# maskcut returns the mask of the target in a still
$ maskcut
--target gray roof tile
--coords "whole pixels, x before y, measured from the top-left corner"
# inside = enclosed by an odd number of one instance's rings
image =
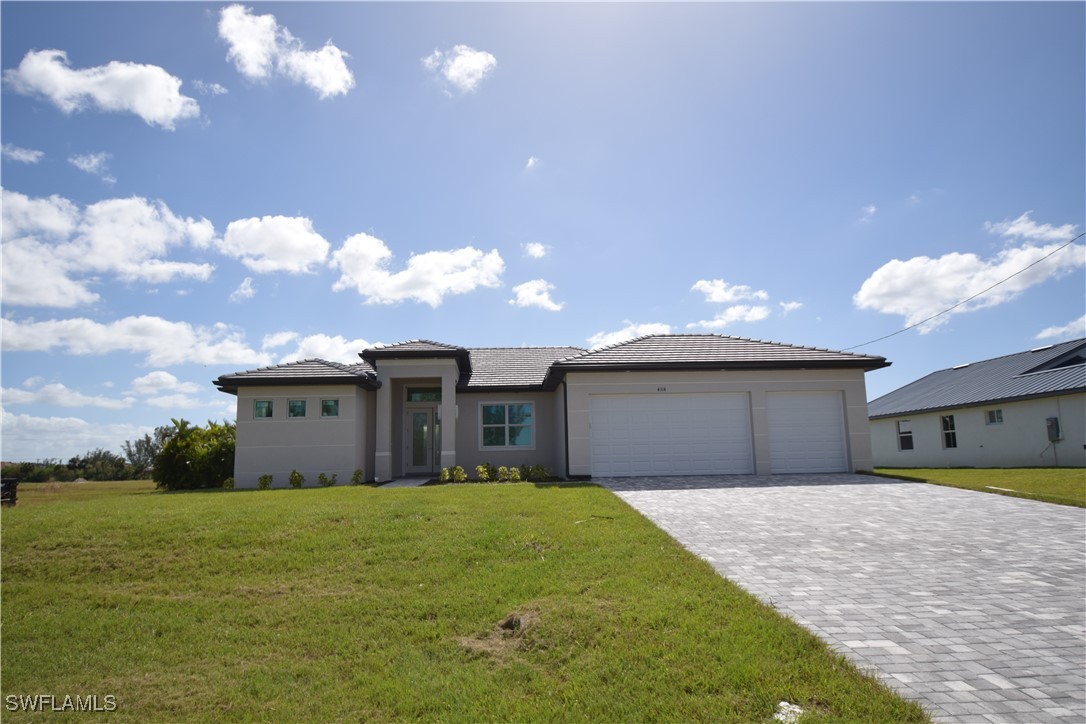
[[[309,384],[336,383],[345,382],[373,388],[375,380],[375,369],[365,362],[349,365],[317,359],[305,360],[223,375],[214,382],[223,391],[235,391],[239,386],[260,385]]]
[[[470,349],[471,374],[467,380],[461,380],[461,388],[467,391],[500,388],[541,386],[552,364],[560,359],[585,353],[584,349],[573,347],[527,347],[525,348],[488,348]]]
[[[935,372],[869,402],[869,414],[872,418],[895,416],[923,411],[929,411],[1034,397],[1086,391],[1086,339],[1079,339],[992,359],[961,365]]]

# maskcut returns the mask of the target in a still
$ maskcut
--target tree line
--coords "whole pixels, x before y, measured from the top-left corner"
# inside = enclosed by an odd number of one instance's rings
[[[206,427],[194,425],[183,419],[171,419],[171,425],[156,427],[153,433],[125,442],[122,447],[123,455],[99,448],[71,458],[65,463],[57,459],[47,459],[34,462],[2,463],[2,477],[14,477],[23,482],[72,481],[79,479],[101,481],[153,479],[158,487],[166,490],[220,487],[233,476],[236,430],[235,424],[209,421]]]

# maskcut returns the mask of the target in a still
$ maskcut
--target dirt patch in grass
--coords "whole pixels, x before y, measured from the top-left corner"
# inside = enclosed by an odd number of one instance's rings
[[[539,621],[539,612],[530,609],[508,614],[483,636],[457,638],[458,643],[470,652],[490,657],[499,663],[505,663],[511,655],[523,647],[525,633]]]

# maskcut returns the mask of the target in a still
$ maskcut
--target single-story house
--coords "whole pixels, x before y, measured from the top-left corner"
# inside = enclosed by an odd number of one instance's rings
[[[932,373],[869,403],[875,465],[885,467],[1086,467],[1086,339],[1079,339],[983,361],[964,364]]]
[[[384,481],[413,475],[434,476],[444,467],[462,466],[471,474],[479,463],[501,466],[542,465],[563,477],[844,472],[872,469],[864,373],[890,364],[880,357],[710,334],[648,336],[591,351],[573,347],[469,348],[422,340],[363,350],[356,364],[308,360],[220,376],[214,384],[237,397],[236,486],[253,487],[261,474],[272,474],[274,487],[286,485],[290,470],[298,469],[310,485],[321,471],[345,483],[358,468],[366,479]]]

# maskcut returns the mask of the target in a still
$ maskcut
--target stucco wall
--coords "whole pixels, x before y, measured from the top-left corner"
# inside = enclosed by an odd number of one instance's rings
[[[459,392],[457,396],[458,420],[456,446],[457,464],[463,466],[470,476],[474,476],[474,467],[479,464],[490,463],[496,466],[513,466],[542,464],[557,475],[564,475],[564,448],[561,444],[561,433],[564,429],[559,388],[557,392],[480,393]],[[530,449],[502,450],[482,449],[480,435],[480,405],[485,404],[534,402],[534,446]]]
[[[318,473],[338,475],[337,485],[348,484],[355,469],[362,468],[366,478],[372,477],[372,465],[365,461],[367,442],[373,437],[366,424],[366,410],[373,405],[372,394],[353,385],[241,387],[237,396],[237,439],[235,463],[235,487],[256,488],[259,475],[273,474],[273,487],[288,487],[289,472],[296,469],[306,477],[306,486],[316,486]],[[304,399],[307,403],[306,418],[287,418],[288,400]],[[269,419],[254,419],[255,400],[272,400],[273,416]],[[321,417],[321,399],[339,399],[339,417]]]
[[[589,433],[590,394],[607,393],[691,393],[742,392],[750,395],[755,469],[757,475],[772,474],[769,446],[769,428],[766,409],[766,396],[770,392],[841,391],[844,400],[849,470],[869,470],[873,467],[863,370],[799,370],[795,371],[641,372],[614,372],[570,373],[566,376],[569,433],[568,448],[570,475],[591,475],[591,451]]]
[[[1086,394],[1079,393],[1024,401],[999,403],[929,413],[871,420],[871,428],[875,465],[886,467],[1086,467]],[[958,448],[944,449],[941,431],[941,417],[948,414],[954,415]],[[913,432],[914,450],[899,450],[896,422],[909,419]],[[1046,422],[1047,417],[1059,417],[1063,439],[1053,444],[1048,441]],[[1003,424],[987,424],[986,410],[1002,409]]]

